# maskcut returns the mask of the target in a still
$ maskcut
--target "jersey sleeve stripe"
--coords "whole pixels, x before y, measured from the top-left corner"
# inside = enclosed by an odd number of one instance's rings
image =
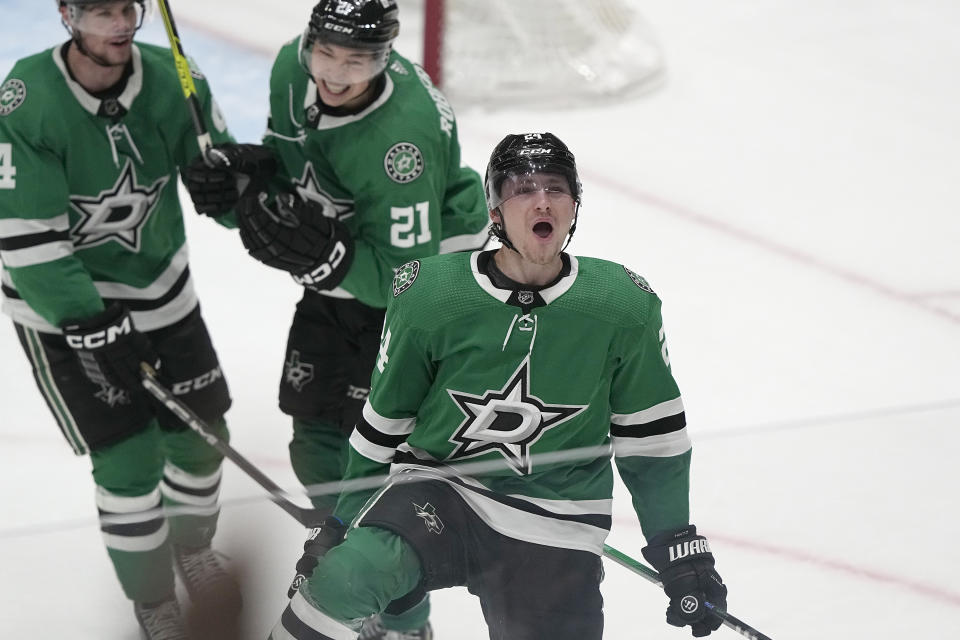
[[[610,432],[612,436],[624,438],[642,438],[670,433],[678,431],[686,426],[685,413],[667,416],[647,423],[630,425],[611,424]]]
[[[485,226],[484,229],[474,234],[467,234],[454,236],[441,240],[439,250],[441,254],[453,253],[455,252],[475,250],[484,246],[489,236],[488,230]]]
[[[377,413],[368,400],[365,404],[362,411],[362,418],[371,426],[377,430],[387,435],[397,436],[398,435],[406,436],[412,433],[416,421],[416,417],[396,419],[387,418]]]
[[[0,250],[5,251],[15,251],[57,242],[70,241],[69,235],[66,230],[46,230],[33,233],[6,236],[0,235]]]
[[[614,437],[612,441],[614,452],[614,456],[618,458],[639,456],[648,457],[671,457],[682,454],[691,449],[692,445],[686,428],[674,432],[642,438],[622,438]]]
[[[26,219],[20,218],[4,219],[0,219],[0,240],[17,236],[29,235],[42,233],[50,231],[57,231],[66,232],[69,228],[69,218],[67,213],[52,218],[40,219]]]
[[[73,245],[69,240],[49,241],[45,243],[12,250],[8,249],[6,242],[0,243],[0,257],[7,268],[21,268],[49,262],[73,255],[74,251]]]
[[[356,431],[366,440],[378,446],[382,447],[395,449],[406,440],[407,434],[393,435],[387,434],[380,431],[368,423],[365,418],[361,418],[356,425]]]
[[[613,413],[611,416],[611,423],[618,425],[639,425],[653,422],[665,417],[683,413],[684,409],[681,397],[663,402],[654,406],[637,412],[626,414]]]
[[[369,459],[382,464],[390,463],[393,459],[396,449],[392,447],[387,447],[376,444],[370,441],[364,437],[359,429],[354,429],[349,439],[350,445],[361,455]]]

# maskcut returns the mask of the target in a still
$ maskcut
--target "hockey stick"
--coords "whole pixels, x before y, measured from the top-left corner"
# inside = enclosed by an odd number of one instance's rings
[[[142,373],[142,385],[149,393],[226,458],[230,460],[268,492],[271,500],[303,526],[310,527],[317,525],[312,517],[315,510],[298,506],[288,498],[286,492],[231,446],[215,435],[207,424],[169,390],[156,379],[156,370],[144,361],[141,365]],[[657,572],[605,543],[603,550],[603,555],[658,586],[663,586]],[[721,618],[723,624],[751,640],[773,640],[727,612],[717,609],[710,602],[704,602],[705,606],[715,615]]]
[[[142,375],[142,386],[154,397],[189,427],[201,436],[204,440],[237,466],[268,492],[272,501],[304,526],[311,527],[316,525],[313,509],[301,507],[292,502],[282,488],[281,488],[236,450],[213,433],[208,425],[168,389],[156,379],[156,371],[148,363],[141,363]]]
[[[178,77],[193,123],[201,153],[206,163],[210,166],[229,166],[229,161],[224,155],[213,148],[212,139],[203,117],[202,108],[193,79],[189,63],[186,57],[173,17],[168,0],[158,0],[158,3],[174,59]]]
[[[610,546],[605,544],[603,555],[620,565],[634,572],[652,583],[662,587],[659,574],[654,570]],[[721,618],[723,624],[751,640],[770,640],[772,639],[743,622],[728,612],[715,608],[711,602],[704,602],[705,606],[715,615]]]

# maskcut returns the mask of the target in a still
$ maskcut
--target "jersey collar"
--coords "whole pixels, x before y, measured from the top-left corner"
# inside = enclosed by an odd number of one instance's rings
[[[547,288],[529,291],[502,289],[495,286],[486,272],[480,268],[480,257],[483,251],[473,251],[470,259],[472,273],[478,285],[491,296],[505,304],[511,304],[523,307],[528,293],[531,300],[535,295],[542,299],[544,305],[548,305],[565,293],[573,286],[578,274],[578,261],[576,257],[566,254],[569,260],[569,273]]]
[[[67,68],[59,47],[53,47],[53,58],[55,63],[60,70],[67,85],[80,105],[87,111],[93,115],[98,116],[104,115],[102,108],[104,101],[90,94],[77,82],[71,76]],[[129,77],[125,88],[119,96],[112,99],[119,103],[128,112],[134,100],[140,93],[143,83],[143,68],[141,54],[135,43],[132,47],[132,56],[133,72]]]

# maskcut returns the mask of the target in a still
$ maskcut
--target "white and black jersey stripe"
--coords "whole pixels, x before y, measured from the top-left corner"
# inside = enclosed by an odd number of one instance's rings
[[[94,285],[106,304],[117,301],[129,309],[136,327],[141,331],[150,331],[171,325],[187,316],[198,303],[188,263],[188,249],[185,243],[164,271],[147,287],[140,288],[117,282],[93,281]],[[33,310],[16,289],[8,272],[4,271],[2,276],[3,310],[17,323],[45,333],[61,333],[60,329],[51,324]]]
[[[644,410],[628,414],[612,414],[610,430],[615,457],[643,456],[652,457],[668,457],[683,454],[691,448],[691,443],[686,427],[684,408],[681,397],[677,397]]]
[[[73,254],[74,247],[69,235],[69,216],[65,214],[47,219],[0,219],[0,259],[7,268],[27,267],[59,259]]]

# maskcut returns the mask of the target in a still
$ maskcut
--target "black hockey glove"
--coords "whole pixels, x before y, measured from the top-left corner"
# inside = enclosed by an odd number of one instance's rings
[[[693,637],[703,637],[718,629],[722,622],[720,617],[711,613],[710,608],[725,610],[727,590],[720,577],[714,569],[715,562],[706,539],[696,534],[696,526],[689,525],[676,530],[664,532],[653,537],[642,551],[644,558],[659,572],[665,593],[671,599],[665,616],[669,624],[680,627],[691,625]],[[705,606],[704,602],[709,602],[711,607]]]
[[[337,545],[343,540],[347,527],[337,518],[333,516],[327,516],[320,525],[312,529],[304,545],[304,552],[296,565],[296,574],[287,592],[288,598],[292,598],[303,583],[311,576],[319,561],[330,549]]]
[[[347,228],[342,222],[324,215],[322,205],[301,199],[292,193],[279,194],[271,204],[266,194],[262,193],[256,198],[244,198],[238,205],[237,214],[241,238],[247,250],[253,257],[267,265],[291,273],[300,284],[315,289],[333,289],[343,280],[352,261],[354,244]]]
[[[277,170],[277,158],[270,148],[261,145],[228,143],[215,145],[206,153],[215,166],[209,166],[201,153],[193,160],[184,173],[184,181],[197,212],[217,218],[235,208],[239,200],[247,194],[255,194],[264,189]]]
[[[128,392],[133,396],[143,393],[140,363],[145,362],[159,370],[160,365],[159,358],[147,337],[134,328],[130,315],[119,303],[113,303],[104,311],[86,319],[65,321],[61,326],[67,343],[76,353],[86,376],[96,384],[113,386]]]

